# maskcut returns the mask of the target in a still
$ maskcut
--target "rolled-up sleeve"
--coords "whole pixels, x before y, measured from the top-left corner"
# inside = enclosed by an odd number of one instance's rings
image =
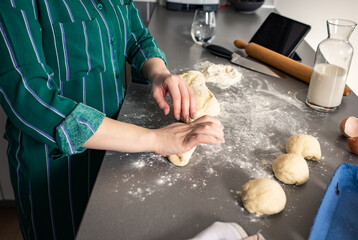
[[[13,124],[21,131],[39,141],[59,150],[61,156],[74,154],[85,150],[81,146],[86,140],[92,136],[104,118],[104,114],[88,106],[62,96],[59,88],[53,80],[53,71],[46,63],[42,46],[42,35],[41,26],[31,14],[27,15],[25,11],[13,8],[1,3],[0,10],[0,102],[10,121]]]
[[[80,103],[76,107],[56,128],[56,141],[58,144],[60,152],[64,155],[71,155],[82,152],[86,149],[81,147],[85,142],[88,139],[93,135],[99,126],[102,122],[105,115],[98,111],[85,105]]]

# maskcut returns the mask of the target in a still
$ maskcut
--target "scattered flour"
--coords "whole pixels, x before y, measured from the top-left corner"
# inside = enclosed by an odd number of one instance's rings
[[[204,75],[206,77],[206,81],[208,82],[212,82],[216,84],[222,88],[227,88],[233,85],[239,83],[242,78],[242,74],[235,68],[229,65],[218,64],[214,64],[208,61],[206,61],[201,63],[201,71]]]
[[[129,189],[127,193],[132,197],[141,201],[145,200],[147,196],[164,191],[173,186],[178,185],[193,191],[207,193],[209,188],[215,187],[211,184],[219,177],[225,178],[224,173],[242,174],[241,178],[273,177],[271,165],[274,160],[285,151],[285,143],[289,136],[299,133],[317,136],[317,131],[310,129],[309,121],[320,119],[324,116],[309,110],[303,101],[297,98],[297,92],[291,91],[284,92],[277,86],[268,80],[260,78],[260,74],[245,70],[245,77],[238,71],[238,67],[228,66],[204,62],[193,68],[200,69],[207,79],[208,86],[220,103],[221,111],[219,118],[224,127],[226,143],[218,146],[208,145],[200,145],[194,153],[188,166],[183,168],[172,165],[163,157],[155,154],[143,154],[128,165],[131,174],[125,174],[119,177],[117,186],[124,185]],[[233,197],[232,204],[238,205],[239,200],[240,180],[237,187],[232,192]],[[268,224],[263,218],[257,218],[250,214],[245,214],[244,219],[253,222],[259,221]],[[294,205],[288,205],[286,214],[294,214]],[[212,201],[222,201],[221,197],[213,195],[207,198]],[[142,182],[138,182],[143,173],[152,178]],[[153,128],[157,123],[157,119],[153,117],[153,123]],[[323,168],[319,171],[323,173],[327,171]],[[246,212],[242,207],[241,211]]]

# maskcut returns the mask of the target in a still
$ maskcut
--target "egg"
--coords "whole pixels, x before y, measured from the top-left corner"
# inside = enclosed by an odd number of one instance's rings
[[[351,137],[353,138],[348,138],[348,145],[352,153],[356,154],[357,156],[358,154],[358,138],[356,137]]]
[[[358,137],[358,118],[357,118],[353,116],[349,116],[342,121],[340,125],[340,130],[343,135],[350,138],[357,137]]]

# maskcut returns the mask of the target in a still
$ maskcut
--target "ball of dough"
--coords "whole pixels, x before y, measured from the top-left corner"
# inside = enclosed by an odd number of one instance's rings
[[[276,178],[283,182],[287,184],[291,184],[300,185],[304,183],[308,180],[309,176],[309,169],[307,164],[305,160],[301,157],[299,155],[290,153],[291,154],[284,154],[278,157],[273,163],[272,167]]]
[[[278,213],[283,210],[286,204],[286,196],[284,191],[280,185],[275,181],[271,179],[267,178],[257,178],[248,182],[242,187],[242,191],[241,196],[243,205],[248,212],[258,214],[256,215],[270,214],[274,214]]]
[[[289,153],[294,153],[308,160],[312,160],[316,161],[320,159],[321,157],[321,150],[320,145],[317,139],[311,135],[297,134],[292,136],[287,140],[286,147],[286,152]]]

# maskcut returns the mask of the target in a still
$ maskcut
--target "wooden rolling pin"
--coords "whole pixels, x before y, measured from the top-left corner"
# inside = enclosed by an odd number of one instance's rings
[[[247,44],[241,40],[236,40],[234,43],[235,46],[241,49],[245,49],[245,51],[248,55],[269,65],[274,67],[307,83],[309,84],[312,73],[312,68],[306,65],[296,61],[283,55],[264,47],[259,45],[255,43],[251,43]],[[346,96],[350,95],[351,90],[346,84],[343,95]]]

